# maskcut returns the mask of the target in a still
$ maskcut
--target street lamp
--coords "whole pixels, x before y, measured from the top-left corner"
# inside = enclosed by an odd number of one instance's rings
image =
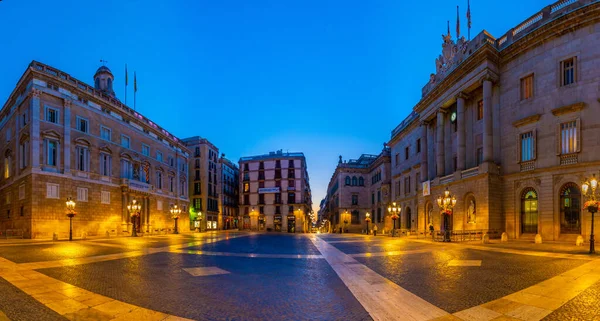
[[[366,215],[365,222],[366,220],[366,226],[367,230],[366,228],[367,233],[365,234],[369,235],[370,234],[369,231],[369,223],[371,220],[370,215],[371,214],[367,212]]]
[[[397,206],[395,201],[388,208],[388,212],[391,213],[391,219],[393,220],[393,224],[392,237],[395,235],[396,225],[396,220],[400,217],[398,216],[401,212],[401,206]]]
[[[72,231],[73,227],[72,222],[72,218],[77,214],[74,212],[76,203],[73,201],[71,197],[68,197],[66,202],[67,212],[68,210],[67,216],[68,216],[70,220],[69,237],[69,241],[72,241]]]
[[[170,212],[174,221],[175,225],[174,230],[174,234],[179,234],[178,229],[178,221],[181,210],[177,205],[173,205],[175,206],[171,207]]]
[[[598,186],[598,182],[596,179],[594,174],[591,180],[587,181],[582,184],[582,189],[583,195],[589,200],[583,205],[591,214],[591,225],[590,244],[590,248],[589,253],[594,255],[595,251],[594,226],[594,215],[598,210],[600,203],[597,199],[598,199],[597,190]]]
[[[344,216],[344,222],[343,220],[344,224],[343,231],[341,232],[345,232],[348,222],[347,216],[349,215],[348,211],[346,210],[345,209]]]
[[[450,193],[447,187],[443,195],[440,195],[437,200],[438,205],[442,210],[442,215],[444,215],[444,242],[450,242],[450,230],[448,229],[449,221],[448,223],[449,217],[452,213],[452,209],[456,204],[457,200],[454,196],[450,194]]]
[[[131,203],[127,205],[127,209],[130,214],[132,222],[132,228],[133,228],[131,237],[137,237],[137,228],[136,223],[137,225],[137,219],[140,215],[141,209],[141,204],[137,203],[137,200],[133,199]]]

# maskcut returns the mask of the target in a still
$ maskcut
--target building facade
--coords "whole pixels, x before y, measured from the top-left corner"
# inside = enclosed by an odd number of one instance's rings
[[[264,155],[243,157],[239,160],[240,176],[240,215],[242,215],[242,228],[261,231],[275,231],[292,233],[301,232],[308,232],[311,224],[309,216],[312,210],[311,192],[307,168],[306,159],[303,153],[284,153],[281,150]]]
[[[341,155],[335,171],[328,185],[327,204],[325,211],[334,232],[361,232],[366,230],[366,217],[368,212],[371,220],[369,231],[375,223],[380,228],[385,228],[386,212],[387,204],[390,198],[390,149],[385,146],[379,155],[362,154],[358,159],[343,161]]]
[[[147,118],[123,104],[116,98],[112,87],[114,78],[110,70],[104,66],[100,67],[94,76],[93,87],[57,69],[34,61],[28,67],[0,112],[0,135],[2,139],[2,176],[0,180],[0,230],[19,230],[28,238],[58,237],[63,238],[68,235],[69,227],[65,203],[71,197],[76,203],[73,231],[74,236],[88,235],[127,234],[132,233],[132,220],[136,220],[138,233],[159,233],[172,230],[174,223],[169,210],[175,204],[186,211],[189,204],[187,189],[188,182],[187,167],[189,154],[186,147],[174,136]],[[126,208],[135,199],[141,206],[140,216],[133,218]],[[188,222],[184,214],[180,222]]]
[[[225,158],[224,153],[219,160],[219,169],[221,180],[221,190],[220,199],[222,218],[222,223],[223,229],[237,229],[240,221],[239,212],[239,169],[236,164]]]
[[[191,137],[183,139],[182,141],[192,153],[189,169],[189,174],[191,181],[189,188],[192,209],[190,215],[191,219],[190,224],[191,228],[201,231],[223,229],[223,216],[220,210],[221,206],[221,201],[219,196],[221,189],[219,167],[219,152],[218,148],[205,138],[198,136]]]
[[[592,216],[582,208],[585,200],[579,187],[585,178],[599,173],[600,155],[595,152],[600,143],[600,88],[600,2],[596,0],[572,1],[560,1],[545,8],[498,38],[484,31],[471,40],[453,39],[450,34],[443,36],[442,53],[436,61],[436,72],[422,89],[422,99],[413,107],[412,112],[392,133],[389,143],[391,149],[392,199],[402,206],[401,227],[425,234],[430,224],[437,230],[505,232],[512,238],[532,238],[538,233],[546,240],[573,240],[579,235],[589,238]],[[456,196],[457,202],[445,224],[436,199],[446,189]]]

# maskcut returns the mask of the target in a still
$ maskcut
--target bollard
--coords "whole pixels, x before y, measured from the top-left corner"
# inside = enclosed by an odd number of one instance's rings
[[[485,233],[482,238],[482,244],[488,244],[489,242],[489,237],[488,233]]]
[[[542,244],[542,238],[540,234],[536,234],[535,239],[535,244]]]
[[[501,236],[501,242],[507,242],[508,240],[508,234],[505,232],[503,232]]]
[[[581,235],[580,234],[577,238],[576,242],[576,246],[583,246],[584,242],[583,236]]]

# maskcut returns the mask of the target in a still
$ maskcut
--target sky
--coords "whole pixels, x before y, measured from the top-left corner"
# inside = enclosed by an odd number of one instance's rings
[[[258,155],[281,149],[292,152],[304,151],[307,161],[315,211],[324,196],[340,155],[345,159],[358,158],[362,153],[378,154],[394,128],[407,116],[421,97],[421,89],[435,70],[435,59],[441,52],[442,34],[446,32],[449,19],[452,36],[456,37],[456,5],[460,6],[461,35],[467,35],[466,0],[449,1],[355,0],[192,0],[154,1],[129,0],[84,1],[76,0],[0,0],[0,100],[3,105],[30,62],[36,60],[54,67],[90,84],[102,58],[115,76],[114,86],[118,99],[125,100],[125,63],[129,69],[128,105],[133,106],[133,71],[137,73],[137,110],[179,138],[199,135],[206,138],[235,163],[242,156]],[[554,1],[530,0],[483,1],[471,0],[472,38],[484,29],[498,37]]]

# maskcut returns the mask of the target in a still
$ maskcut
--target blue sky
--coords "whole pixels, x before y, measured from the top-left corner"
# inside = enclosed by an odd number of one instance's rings
[[[362,153],[379,153],[390,132],[410,111],[420,98],[421,89],[435,70],[434,60],[441,52],[441,35],[446,32],[446,22],[450,19],[451,31],[455,37],[456,5],[460,5],[462,34],[466,35],[466,1],[334,0],[141,1],[5,0],[0,2],[0,98],[3,104],[30,61],[37,60],[60,69],[90,84],[101,59],[105,59],[115,75],[115,91],[122,101],[124,96],[124,67],[127,62],[131,81],[136,70],[138,82],[137,106],[139,111],[180,138],[197,135],[206,137],[231,159],[279,150],[303,151],[307,157],[314,204],[319,205],[340,155],[346,158],[356,158]],[[498,37],[553,1],[537,0],[499,2],[471,0],[473,22],[472,37],[484,29]],[[133,88],[130,81],[127,104],[132,105]]]

